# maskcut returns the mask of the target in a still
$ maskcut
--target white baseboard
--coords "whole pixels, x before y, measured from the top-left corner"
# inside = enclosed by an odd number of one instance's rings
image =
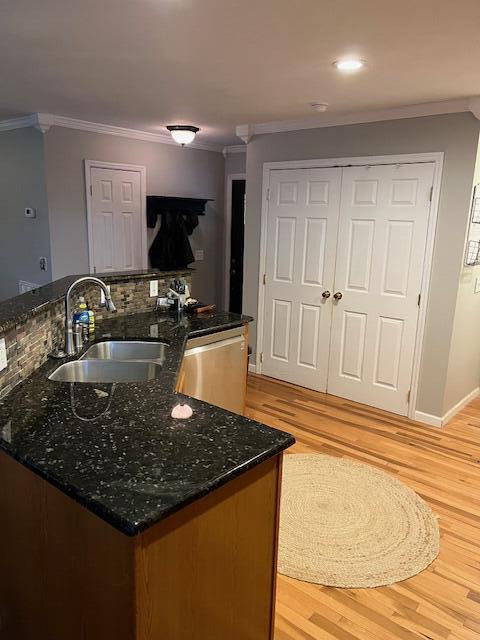
[[[457,413],[462,409],[474,399],[479,396],[480,392],[480,388],[478,386],[468,394],[461,400],[457,403],[449,410],[445,413],[442,419],[442,426],[448,423],[454,416]]]
[[[418,411],[415,412],[414,420],[434,427],[442,427],[442,417]]]
[[[415,420],[431,426],[438,427],[444,426],[460,411],[474,399],[480,395],[480,388],[478,387],[473,390],[457,403],[442,416],[438,416],[418,411],[415,412]]]
[[[256,373],[256,365],[253,363],[249,363],[248,367],[248,371],[252,373]]]

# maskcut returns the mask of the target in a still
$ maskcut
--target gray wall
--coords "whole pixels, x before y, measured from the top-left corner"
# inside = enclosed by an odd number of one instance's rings
[[[225,175],[246,173],[246,153],[230,153],[226,155],[225,164]]]
[[[205,259],[192,265],[197,271],[193,276],[193,295],[207,301],[213,301],[219,304],[221,299],[223,228],[224,170],[224,159],[221,153],[148,142],[113,136],[53,127],[45,135],[45,149],[53,272],[54,279],[70,274],[89,272],[84,169],[84,159],[144,165],[147,169],[147,194],[211,198],[215,201],[208,204],[206,213],[191,238],[192,249],[204,249]],[[149,243],[156,233],[149,229]]]
[[[463,266],[463,255],[462,262],[451,343],[443,409],[444,414],[473,391],[479,388],[480,377],[480,293],[475,293],[475,280],[480,277],[480,266],[474,267]],[[472,190],[475,184],[480,183],[480,145],[477,149],[477,157],[473,179]],[[480,239],[480,232],[479,225],[474,224],[471,231],[474,235],[470,236],[470,225],[467,223],[467,235],[476,239]]]
[[[417,409],[435,415],[443,415],[444,397],[460,269],[463,254],[465,233],[480,123],[469,112],[436,116],[254,136],[247,149],[247,199],[244,289],[244,312],[256,316],[257,310],[262,180],[263,163],[271,161],[278,161],[444,151],[445,159],[433,263],[433,272],[427,312],[426,332],[422,359]],[[255,325],[252,329],[252,346],[255,346]]]
[[[18,281],[22,280],[41,285],[51,280],[49,228],[45,176],[43,138],[40,132],[31,128],[0,132],[0,300],[19,294]],[[27,219],[24,215],[24,207],[34,207],[37,211],[37,219]],[[39,260],[41,256],[48,258],[48,268],[46,272],[39,269]]]

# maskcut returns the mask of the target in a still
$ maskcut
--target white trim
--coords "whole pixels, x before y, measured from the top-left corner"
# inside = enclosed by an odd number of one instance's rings
[[[251,363],[249,363],[248,368],[248,372],[251,373],[256,373],[256,368],[255,364]]]
[[[223,299],[224,305],[224,309],[228,311],[230,299],[230,280],[231,236],[231,224],[232,202],[232,184],[233,180],[246,180],[246,173],[236,173],[226,175],[225,193],[224,230],[224,295]]]
[[[453,417],[473,400],[480,395],[480,389],[478,386],[468,394],[447,411],[442,418],[442,426],[446,425]]]
[[[443,427],[459,412],[472,401],[480,395],[480,388],[478,387],[474,389],[452,407],[442,416],[437,416],[419,411],[415,411],[413,418],[416,421],[435,427]]]
[[[146,219],[146,166],[118,163],[100,161],[84,160],[85,168],[86,201],[87,217],[88,239],[89,261],[89,267],[90,273],[94,273],[93,257],[93,239],[91,181],[91,168],[100,168],[129,171],[136,171],[140,173],[141,198],[141,209],[142,231],[141,235],[142,249],[142,268],[147,270],[148,266],[147,220]]]
[[[420,422],[427,425],[438,428],[442,426],[442,417],[418,411],[415,411],[413,418],[416,422]]]
[[[0,131],[6,131],[35,126],[36,122],[37,122],[35,114],[23,116],[0,121]]]
[[[424,163],[443,161],[444,152],[428,152],[426,153],[398,154],[389,155],[327,158],[268,162],[264,163],[264,173],[273,170],[283,169],[343,167],[350,166],[359,166],[383,164]]]
[[[255,133],[255,128],[259,125],[245,124],[243,125],[238,125],[236,128],[236,135],[243,140],[246,145],[251,139]]]
[[[229,154],[240,153],[246,153],[247,148],[245,144],[241,144],[239,145],[233,145],[225,146],[223,149],[223,154],[225,157]]]
[[[464,99],[426,103],[386,109],[373,110],[342,115],[328,114],[306,119],[278,121],[267,122],[250,125],[243,124],[236,127],[236,135],[248,143],[253,135],[275,133],[308,129],[391,120],[469,111],[480,120],[480,106],[478,96]]]
[[[55,123],[55,116],[51,114],[43,113],[37,113],[33,115],[35,115],[36,121],[34,127],[41,131],[44,135]]]
[[[53,126],[57,126],[72,129],[108,135],[111,135],[176,146],[180,146],[173,139],[169,133],[154,133],[141,130],[126,128],[108,124],[92,122],[48,113],[35,113],[27,116],[0,121],[0,131],[28,127],[32,126],[40,130],[45,133]],[[222,152],[224,146],[200,141],[197,139],[187,146],[208,151]]]
[[[266,268],[267,221],[268,211],[268,198],[270,179],[270,173],[274,168],[274,163],[264,163],[263,167],[262,190],[261,225],[260,246],[260,260],[258,278],[257,328],[256,337],[255,362],[257,374],[262,375],[262,360],[261,356],[263,348],[264,316],[265,301],[264,282],[263,276]],[[284,165],[286,166],[290,164],[285,161]]]
[[[411,391],[407,417],[414,419],[416,414],[415,409],[417,397],[420,365],[425,328],[426,312],[429,293],[431,268],[438,211],[440,190],[444,156],[443,152],[433,152],[431,153],[421,153],[322,159],[299,161],[269,162],[263,165],[260,254],[260,265],[258,279],[257,343],[255,356],[257,373],[262,374],[260,357],[263,347],[264,290],[263,281],[266,265],[266,253],[268,201],[267,197],[271,171],[281,169],[292,169],[299,168],[356,166],[382,164],[423,163],[435,163],[432,197],[430,211],[421,288],[420,292],[421,298],[417,326],[413,364]]]
[[[425,332],[427,307],[429,293],[434,247],[439,204],[441,183],[443,169],[444,153],[433,154],[435,164],[432,195],[432,199],[429,217],[422,277],[422,283],[420,292],[421,298],[417,322],[417,329],[413,362],[412,377],[408,413],[409,418],[414,418],[417,401],[422,351]]]

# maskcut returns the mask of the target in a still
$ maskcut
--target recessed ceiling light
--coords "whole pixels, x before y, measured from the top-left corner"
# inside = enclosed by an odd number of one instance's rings
[[[198,127],[187,125],[171,125],[166,127],[170,132],[173,139],[179,144],[183,146],[186,144],[190,144],[194,139],[196,134],[200,129]]]
[[[344,59],[338,60],[333,63],[338,70],[347,72],[351,71],[355,71],[359,70],[365,66],[365,62],[363,60],[356,58],[348,58]]]

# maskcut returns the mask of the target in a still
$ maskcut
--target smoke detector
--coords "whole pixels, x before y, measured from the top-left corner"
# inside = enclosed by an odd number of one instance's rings
[[[327,111],[328,107],[328,103],[318,102],[312,102],[311,104],[310,102],[310,107],[315,111],[321,113]]]

